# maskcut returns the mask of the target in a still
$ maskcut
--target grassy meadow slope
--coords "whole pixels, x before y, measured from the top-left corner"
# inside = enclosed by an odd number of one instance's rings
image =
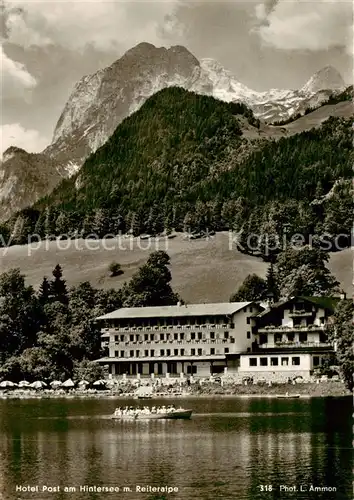
[[[171,258],[171,268],[174,288],[187,302],[201,302],[228,301],[231,294],[237,289],[248,274],[253,273],[265,276],[267,264],[257,258],[242,254],[235,250],[229,250],[229,234],[220,233],[208,240],[184,240],[181,234],[168,241],[167,251]],[[63,267],[66,280],[70,286],[88,280],[96,287],[109,288],[118,288],[148,259],[149,251],[140,249],[135,237],[130,251],[128,241],[122,239],[127,250],[119,250],[116,243],[116,250],[104,250],[102,244],[91,241],[92,246],[100,246],[99,250],[76,250],[72,241],[69,250],[59,250],[54,242],[47,243],[49,250],[45,248],[45,243],[37,250],[25,246],[14,246],[0,252],[0,273],[14,267],[20,267],[22,272],[27,276],[28,282],[37,288],[44,275],[50,276],[54,266],[58,263]],[[352,266],[352,257],[350,249],[332,255],[329,266],[347,293],[351,294]],[[124,274],[116,278],[110,278],[107,268],[112,261],[118,261],[122,266]],[[153,244],[151,249],[166,249],[165,242],[161,240],[159,248]],[[116,240],[108,240],[107,244],[113,246]],[[83,246],[83,240],[78,240],[78,245]],[[147,241],[142,241],[140,246],[146,245]]]

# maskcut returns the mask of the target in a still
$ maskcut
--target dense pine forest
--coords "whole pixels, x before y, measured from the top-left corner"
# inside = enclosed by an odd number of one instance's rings
[[[27,242],[27,236],[34,233],[44,237],[51,235],[86,236],[92,233],[101,236],[129,231],[135,235],[146,233],[153,235],[173,230],[199,232],[207,230],[221,231],[231,229],[240,233],[241,247],[247,252],[252,251],[244,244],[250,234],[265,234],[282,239],[285,227],[289,236],[295,233],[304,234],[306,244],[310,236],[327,234],[328,249],[335,249],[335,235],[342,234],[340,246],[348,246],[350,242],[352,195],[351,180],[354,155],[352,145],[352,121],[341,118],[330,118],[319,128],[278,140],[259,138],[258,131],[259,123],[248,108],[242,104],[226,103],[177,88],[169,88],[156,93],[134,114],[120,124],[108,142],[88,158],[81,170],[76,176],[61,183],[52,194],[10,220],[1,230],[3,245],[10,237],[12,244]],[[245,130],[252,131],[253,139],[243,134]],[[257,253],[263,255],[262,244]]]

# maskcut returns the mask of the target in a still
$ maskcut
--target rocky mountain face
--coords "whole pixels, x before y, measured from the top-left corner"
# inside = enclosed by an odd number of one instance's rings
[[[240,83],[232,73],[224,68],[213,59],[203,59],[199,61],[184,47],[158,48],[151,44],[141,43],[127,52],[110,66],[82,79],[75,87],[62,113],[55,129],[52,143],[45,152],[62,160],[72,161],[81,164],[86,157],[105,143],[122,120],[137,110],[152,95],[164,88],[176,86],[201,94],[210,95],[224,101],[242,102],[252,109],[256,117],[268,122],[286,119],[308,108],[317,106],[327,99],[333,90],[343,89],[346,85],[335,68],[327,67],[317,73],[299,90],[284,90],[274,89],[264,92],[257,92]]]
[[[51,192],[61,179],[68,177],[74,172],[70,170],[70,165],[60,164],[57,160],[42,153],[36,154],[31,154],[20,148],[12,146],[5,151],[0,166],[0,222],[8,219],[13,213],[30,205],[39,198]]]
[[[122,121],[138,109],[150,96],[167,87],[177,86],[200,94],[209,95],[224,101],[243,102],[252,109],[256,117],[269,122],[286,119],[310,107],[317,106],[327,99],[332,91],[344,88],[344,82],[335,68],[327,67],[317,73],[299,90],[284,90],[272,89],[266,92],[257,92],[240,83],[233,74],[211,59],[204,59],[200,61],[184,47],[158,48],[148,43],[141,43],[127,52],[110,66],[83,78],[76,84],[67,102],[55,128],[52,143],[40,154],[30,155],[13,147],[8,149],[0,166],[0,220],[6,219],[11,213],[33,203],[40,197],[47,194],[62,178],[68,177],[77,171],[89,155],[103,145]]]

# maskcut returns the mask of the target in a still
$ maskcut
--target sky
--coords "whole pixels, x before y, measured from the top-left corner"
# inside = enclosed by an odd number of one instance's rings
[[[270,88],[299,88],[318,70],[327,65],[337,68],[346,82],[352,83],[353,31],[352,0],[274,0],[220,1],[162,0],[155,2],[144,0],[135,1],[67,0],[3,0],[0,4],[1,110],[0,152],[13,144],[30,152],[39,152],[50,143],[56,122],[76,82],[83,76],[109,65],[124,54],[126,50],[143,41],[159,46],[184,45],[198,58],[211,57],[233,72],[239,81],[256,90],[266,90]]]

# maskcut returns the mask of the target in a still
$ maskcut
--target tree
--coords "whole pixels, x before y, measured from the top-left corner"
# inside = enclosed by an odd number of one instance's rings
[[[353,393],[354,381],[353,377],[354,371],[354,351],[353,346],[354,342],[353,327],[353,322],[354,306],[352,300],[341,300],[338,303],[333,316],[333,321],[328,325],[327,333],[329,340],[334,343],[340,372],[347,388]]]
[[[119,263],[115,262],[111,262],[108,268],[111,277],[115,277],[120,275],[124,273],[123,272]]]
[[[50,295],[50,288],[51,286],[49,281],[47,277],[45,275],[44,277],[41,284],[39,288],[38,294],[39,302],[43,305],[47,303],[48,303]]]
[[[69,231],[69,219],[66,213],[61,211],[56,219],[55,228],[55,234],[60,235],[68,235]]]
[[[328,254],[315,247],[306,246],[301,248],[289,248],[279,254],[276,260],[275,267],[281,296],[286,297],[294,295],[323,296],[327,296],[332,295],[337,292],[339,283],[330,272],[325,264],[329,259]]]
[[[108,233],[109,225],[109,217],[108,210],[103,208],[95,211],[95,216],[94,214],[92,229],[94,234],[95,234],[100,238],[104,237]]]
[[[271,263],[268,268],[266,278],[266,284],[267,296],[273,300],[274,302],[278,301],[280,297],[280,293],[274,268],[273,263]]]
[[[68,297],[66,285],[65,280],[61,278],[63,275],[61,265],[57,264],[54,269],[52,273],[54,278],[50,283],[50,299],[53,301],[58,301],[64,304],[68,304]]]
[[[255,274],[249,274],[245,279],[240,287],[237,292],[230,297],[230,302],[255,301],[265,299],[267,290],[266,285],[266,281],[257,275]]]
[[[177,303],[179,299],[178,295],[173,292],[170,284],[172,277],[169,269],[170,259],[166,252],[162,251],[157,251],[151,254],[146,264],[142,266],[136,274],[132,278],[129,283],[124,286],[122,291],[123,295],[123,305],[126,307],[140,307],[164,305],[172,305]]]
[[[86,380],[91,384],[96,381],[105,378],[104,368],[99,364],[95,362],[90,361],[84,358],[82,361],[75,363],[74,368],[73,377],[75,381]]]
[[[19,269],[13,269],[0,275],[0,362],[11,356],[21,353],[24,348],[32,346],[35,343],[37,331],[40,323],[40,309],[39,304],[32,287],[25,284],[25,280]]]

